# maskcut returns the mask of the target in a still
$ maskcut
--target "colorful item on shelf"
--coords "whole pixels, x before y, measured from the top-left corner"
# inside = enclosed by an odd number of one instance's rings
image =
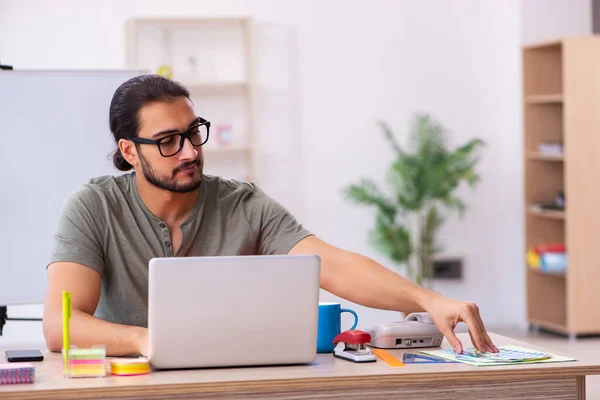
[[[169,65],[160,65],[157,71],[157,74],[166,78],[171,79],[172,79],[173,75],[173,68]]]
[[[541,245],[535,246],[534,249],[538,254],[547,253],[562,253],[566,252],[566,245],[562,243],[554,243],[556,244],[551,244]]]
[[[216,137],[218,143],[222,145],[228,145],[232,142],[233,138],[233,129],[231,124],[224,124],[222,125],[217,125],[215,129]]]
[[[564,152],[564,146],[562,141],[558,140],[556,141],[549,141],[541,142],[538,146],[538,151],[542,154],[553,154],[551,155],[559,154],[563,154]]]
[[[530,249],[527,253],[526,256],[527,260],[527,264],[531,267],[538,268],[540,267],[540,256],[534,251]]]
[[[564,191],[560,191],[556,194],[555,199],[555,201],[556,205],[562,209],[565,209],[566,207],[566,201]]]
[[[530,267],[538,269],[544,272],[564,272],[567,267],[567,263],[566,246],[561,243],[556,243],[554,244],[540,245],[530,248],[527,252],[526,257],[527,263]]]

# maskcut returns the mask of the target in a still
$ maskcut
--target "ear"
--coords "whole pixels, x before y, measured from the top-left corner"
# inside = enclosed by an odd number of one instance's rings
[[[124,159],[130,164],[135,167],[136,167],[139,162],[138,156],[137,154],[137,150],[133,142],[123,139],[119,139],[118,146],[120,151]]]

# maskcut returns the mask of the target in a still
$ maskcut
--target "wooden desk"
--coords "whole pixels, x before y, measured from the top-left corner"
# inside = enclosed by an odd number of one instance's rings
[[[62,361],[59,354],[47,352],[45,362],[36,363],[36,380],[35,384],[0,385],[0,399],[104,399],[108,398],[147,399],[263,399],[386,399],[461,399],[585,399],[585,375],[600,374],[600,361],[581,359],[574,362],[488,367],[475,367],[463,364],[407,365],[403,367],[392,368],[379,359],[376,363],[357,364],[335,358],[330,354],[319,355],[313,364],[298,366],[231,368],[166,371],[155,371],[148,375],[133,377],[80,378],[69,380],[62,378]],[[551,349],[545,349],[498,335],[490,334],[496,345],[516,345],[553,352]],[[470,345],[468,334],[458,334],[464,345]],[[403,351],[389,350],[401,358]]]

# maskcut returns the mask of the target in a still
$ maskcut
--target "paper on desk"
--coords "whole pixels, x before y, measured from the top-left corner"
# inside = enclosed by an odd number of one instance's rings
[[[452,349],[438,350],[425,350],[420,352],[427,354],[475,366],[490,366],[509,365],[556,362],[576,361],[577,359],[546,353],[547,358],[540,352],[517,346],[504,346],[499,348],[500,354],[489,353],[485,353],[478,355],[474,355],[474,349],[466,349],[462,354],[458,355]]]

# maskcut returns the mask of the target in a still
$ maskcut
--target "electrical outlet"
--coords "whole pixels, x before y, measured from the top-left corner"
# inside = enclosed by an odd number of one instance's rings
[[[439,259],[434,261],[433,269],[434,279],[462,279],[462,260],[459,258],[447,258],[445,259]]]

